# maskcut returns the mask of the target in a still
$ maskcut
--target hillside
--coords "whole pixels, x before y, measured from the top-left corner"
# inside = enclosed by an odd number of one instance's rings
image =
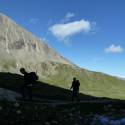
[[[50,70],[50,74],[48,74],[49,68],[50,67],[46,65],[48,64],[43,64],[44,70],[44,76],[46,76],[48,77],[41,79],[49,83],[53,83],[55,85],[59,86],[63,88],[70,88],[71,83],[73,76],[77,77],[80,81],[81,85],[80,88],[80,92],[89,95],[91,95],[99,97],[107,97],[121,99],[125,99],[125,93],[124,95],[125,89],[125,81],[109,75],[98,72],[89,71],[85,69],[82,69],[78,67],[71,67],[73,66],[57,63],[55,64],[51,62],[51,65],[53,65],[56,67],[54,71],[52,71],[56,73],[54,75]]]
[[[20,67],[24,67],[29,71],[36,71],[36,69],[39,76],[40,76],[40,80],[49,84],[67,89],[69,89],[73,77],[77,77],[80,81],[81,85],[80,88],[80,92],[85,94],[90,95],[101,97],[108,97],[112,98],[125,99],[125,81],[121,79],[107,75],[102,73],[89,71],[85,69],[83,69],[75,65],[67,59],[63,57],[59,54],[53,49],[48,46],[47,44],[40,40],[35,36],[31,33],[25,30],[25,29],[18,25],[12,20],[6,16],[2,14],[0,14],[0,65],[0,72],[9,72],[19,74],[19,69]]]

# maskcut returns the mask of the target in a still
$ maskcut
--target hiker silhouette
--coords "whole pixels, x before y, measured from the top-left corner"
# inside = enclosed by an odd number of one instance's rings
[[[34,83],[38,80],[38,77],[35,72],[29,72],[29,73],[24,69],[26,68],[20,68],[20,72],[24,75],[24,83],[21,88],[22,97],[25,99],[27,95],[29,99],[32,99],[32,87]]]
[[[70,90],[72,90],[72,102],[76,99],[78,101],[80,101],[78,94],[79,94],[79,88],[80,84],[79,80],[77,80],[74,76]]]

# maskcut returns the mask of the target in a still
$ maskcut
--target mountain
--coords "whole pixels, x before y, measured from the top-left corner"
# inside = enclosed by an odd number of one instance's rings
[[[49,47],[46,43],[41,40],[28,31],[21,27],[8,17],[3,14],[0,13],[0,66],[0,72],[8,72],[20,74],[19,70],[21,67],[25,67],[27,71],[37,71],[38,75],[40,76],[40,80],[48,83],[52,85],[60,87],[69,89],[73,77],[77,77],[80,81],[81,85],[80,88],[80,92],[83,93],[90,95],[101,97],[107,97],[114,98],[125,99],[125,81],[109,75],[97,72],[90,71],[79,67],[70,61],[59,54],[53,49]]]

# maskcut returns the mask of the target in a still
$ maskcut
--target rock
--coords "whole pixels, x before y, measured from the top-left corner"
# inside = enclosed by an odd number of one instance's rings
[[[16,99],[21,97],[22,96],[18,93],[4,88],[0,88],[0,100],[14,101],[16,101]]]

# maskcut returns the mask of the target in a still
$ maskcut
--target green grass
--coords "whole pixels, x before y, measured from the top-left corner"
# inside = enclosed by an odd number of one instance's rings
[[[118,78],[101,73],[97,72],[92,72],[84,69],[76,68],[73,67],[69,65],[61,64],[56,64],[55,73],[56,74],[51,74],[45,79],[44,77],[43,80],[50,84],[64,88],[70,88],[73,77],[75,77],[80,80],[81,85],[80,88],[80,92],[86,94],[95,96],[100,97],[106,97],[120,99],[125,99],[125,80],[118,79]],[[46,75],[46,71],[44,72],[45,74],[43,75]]]
[[[44,89],[37,88],[35,91],[44,95],[50,96],[52,97],[56,95],[61,97],[64,95],[65,95],[65,91],[59,91],[62,89],[60,88],[67,90],[70,88],[72,81],[73,77],[76,77],[80,82],[81,83],[80,88],[80,93],[84,93],[82,94],[98,97],[106,97],[114,99],[125,99],[125,80],[118,79],[118,78],[101,73],[97,72],[94,72],[83,69],[76,67],[71,67],[73,66],[58,63],[50,62],[49,64],[43,63],[41,65],[41,70],[39,69],[41,72],[39,72],[40,82],[37,84],[45,86],[43,87]],[[19,89],[23,83],[23,77],[17,74],[1,73],[0,76],[0,86],[6,87],[10,89]],[[60,89],[52,89],[52,88],[56,87]],[[46,83],[46,85],[44,84],[42,83]],[[66,95],[66,96],[70,96],[68,95],[70,94]]]
[[[36,82],[32,88],[33,94],[35,96],[37,96],[41,98],[51,99],[66,100],[71,100],[71,92],[70,90],[59,87],[53,85],[49,85],[48,83],[41,82],[39,81],[37,82]],[[24,83],[23,78],[23,76],[17,74],[7,73],[4,72],[3,74],[1,71],[0,76],[0,87],[6,88],[14,91],[21,92],[21,88]],[[93,97],[88,95],[80,94],[80,98],[85,99],[96,99]]]

